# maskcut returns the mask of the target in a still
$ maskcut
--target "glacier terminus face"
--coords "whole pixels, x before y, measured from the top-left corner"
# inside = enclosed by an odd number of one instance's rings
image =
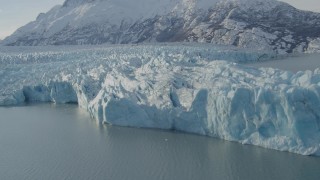
[[[19,47],[1,47],[0,58],[0,105],[5,106],[22,104],[30,102],[78,103],[80,107],[86,109],[97,122],[124,126],[169,129],[216,137],[245,144],[249,144],[306,155],[320,155],[320,69],[295,73],[269,68],[256,69],[238,64],[235,62],[254,61],[274,58],[273,51],[263,51],[240,49],[232,47],[192,44],[160,44],[156,45],[143,45],[75,47],[39,47],[35,48]]]

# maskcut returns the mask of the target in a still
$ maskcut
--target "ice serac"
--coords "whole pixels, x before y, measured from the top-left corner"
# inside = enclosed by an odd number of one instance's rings
[[[24,99],[27,102],[44,102],[65,103],[74,103],[78,102],[77,95],[73,87],[70,83],[64,82],[51,82],[45,85],[29,86],[24,87],[22,91],[23,91]]]
[[[250,48],[250,47],[273,50],[279,53],[308,52],[319,51],[320,14],[299,10],[283,2],[271,0],[158,0],[68,0],[61,6],[57,6],[44,14],[40,14],[36,20],[20,28],[12,35],[5,39],[2,43],[10,46],[26,45],[30,46],[41,45],[68,45],[91,44],[121,44],[165,42],[204,42]]]
[[[199,134],[222,138],[227,140],[236,141],[246,144],[250,144],[308,155],[312,154],[319,155],[320,122],[319,71],[294,74],[272,69],[253,69],[220,61],[210,62],[197,67],[193,65],[183,66],[170,62],[161,62],[154,60],[144,65],[134,72],[134,77],[117,72],[106,77],[102,90],[89,106],[89,112],[99,121],[117,125],[139,127],[174,129]],[[148,77],[148,73],[153,74]],[[161,72],[160,76],[157,71]]]
[[[15,105],[33,101],[64,103],[78,102],[79,106],[87,110],[97,122],[125,126],[168,129],[172,129],[220,138],[247,144],[251,144],[284,151],[288,151],[306,155],[320,155],[320,69],[295,73],[268,68],[255,69],[234,63],[234,61],[250,61],[273,57],[270,53],[255,50],[249,51],[229,47],[205,45],[188,45],[179,44],[175,45],[112,46],[82,47],[40,47],[36,48],[16,47],[1,47],[0,56],[0,106]],[[224,59],[220,61],[214,59]]]

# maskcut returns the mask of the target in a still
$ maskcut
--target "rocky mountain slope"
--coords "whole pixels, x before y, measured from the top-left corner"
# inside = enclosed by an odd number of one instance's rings
[[[30,46],[43,45],[68,45],[91,44],[124,44],[158,42],[204,42],[218,44],[234,45],[239,47],[264,49],[273,50],[279,53],[303,52],[320,50],[320,14],[296,9],[288,4],[274,0],[226,0],[222,1],[216,0],[138,0],[134,1],[124,0],[66,0],[62,6],[57,6],[44,14],[40,14],[36,20],[20,28],[12,35],[3,40],[2,44],[11,46],[24,45]]]

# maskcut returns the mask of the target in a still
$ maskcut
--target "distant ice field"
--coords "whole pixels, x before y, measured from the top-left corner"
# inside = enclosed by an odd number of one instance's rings
[[[151,128],[170,129],[210,136],[237,142],[306,155],[320,155],[320,69],[315,67],[313,71],[305,71],[293,72],[270,68],[254,68],[244,64],[252,62],[264,61],[276,58],[275,54],[271,52],[242,49],[224,46],[216,46],[204,44],[164,44],[148,45],[86,46],[39,47],[0,47],[0,106],[7,106],[17,105],[31,102],[78,103],[79,107],[85,109],[97,122],[123,126]]]

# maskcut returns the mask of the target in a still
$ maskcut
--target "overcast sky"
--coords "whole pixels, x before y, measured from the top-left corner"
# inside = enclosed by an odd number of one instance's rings
[[[35,20],[35,19],[39,13],[49,11],[47,10],[51,9],[54,5],[63,4],[64,0],[0,0],[0,40],[7,36],[11,34],[19,27],[31,21]],[[320,0],[281,0],[287,2],[300,9],[316,11],[320,12]]]

